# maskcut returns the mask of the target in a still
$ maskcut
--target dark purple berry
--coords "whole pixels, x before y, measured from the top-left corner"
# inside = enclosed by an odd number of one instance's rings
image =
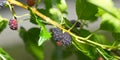
[[[57,41],[61,40],[62,38],[62,34],[63,34],[61,30],[58,28],[53,28],[51,29],[53,36],[54,40]]]
[[[66,46],[67,46],[71,44],[71,36],[66,32],[63,33],[59,28],[53,28],[51,29],[53,37],[53,38],[55,41],[58,47],[59,46],[63,46],[61,45]]]
[[[78,21],[75,26],[76,27],[80,27],[81,23]],[[69,21],[73,24],[77,21],[75,20],[74,20]]]
[[[6,4],[6,0],[0,0],[0,8],[1,8]]]
[[[63,36],[62,41],[64,46],[67,46],[71,44],[71,36],[66,32],[64,32],[62,36]]]
[[[10,19],[9,23],[9,27],[13,30],[17,30],[18,26],[17,20],[15,19]]]

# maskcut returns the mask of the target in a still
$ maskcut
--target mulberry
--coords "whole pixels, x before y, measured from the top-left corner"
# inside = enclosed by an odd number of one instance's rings
[[[35,0],[27,0],[27,4],[30,6],[34,6],[35,2]]]
[[[52,31],[54,40],[57,41],[61,40],[63,36],[61,35],[63,35],[62,31],[58,28],[52,28],[51,31]]]
[[[52,28],[51,30],[53,37],[53,38],[55,41],[58,47],[59,46],[63,46],[61,45],[66,46],[70,45],[71,41],[71,36],[66,32],[63,33],[59,28]]]
[[[71,44],[71,36],[66,32],[64,32],[62,36],[64,37],[62,39],[63,45],[67,46]]]
[[[17,30],[18,26],[17,20],[15,19],[10,19],[9,23],[9,27],[13,30]]]
[[[78,21],[75,26],[76,27],[80,27],[81,23]],[[74,20],[69,21],[73,24],[77,21]]]

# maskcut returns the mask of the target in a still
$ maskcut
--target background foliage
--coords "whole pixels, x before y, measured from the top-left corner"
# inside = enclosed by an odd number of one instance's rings
[[[29,21],[34,24],[38,26],[39,27],[34,27],[27,30],[23,27],[20,27],[19,32],[20,37],[23,39],[25,45],[27,50],[38,60],[43,60],[45,57],[43,52],[44,44],[46,41],[51,40],[55,46],[53,54],[51,54],[52,56],[52,60],[62,60],[74,54],[77,56],[78,60],[96,60],[101,58],[103,60],[119,60],[120,58],[120,42],[119,44],[120,38],[120,12],[119,8],[114,7],[114,4],[112,0],[75,0],[76,6],[76,11],[77,19],[75,19],[76,23],[72,24],[70,20],[66,17],[69,13],[67,11],[67,5],[65,0],[44,0],[44,3],[45,7],[43,8],[39,8],[38,5],[42,2],[39,0],[25,0],[28,2],[24,5],[18,1],[14,0],[6,0],[6,6],[10,6],[7,8],[10,8],[13,18],[17,18],[16,13],[13,6],[16,5],[21,7],[29,11],[30,19]],[[59,46],[58,45],[57,47],[56,42],[52,36],[53,36],[51,31],[49,30],[56,27],[61,29],[62,32],[66,32],[70,34],[72,39],[72,43],[68,46],[63,46],[65,45]],[[98,18],[101,18],[100,28],[96,29],[96,30],[91,32],[91,31],[87,29],[89,24],[93,22],[96,22]],[[6,19],[0,16],[0,32],[2,32],[5,28],[7,25],[9,20]],[[2,50],[4,49],[0,49],[0,58],[4,60],[12,60],[12,59],[7,53]],[[106,38],[107,37],[100,33],[97,33],[100,31],[107,31],[111,32],[112,36],[115,39],[111,41]],[[79,22],[82,24],[78,27],[75,26],[77,22]],[[45,27],[49,25],[53,27],[49,29],[47,27]],[[32,3],[35,2],[34,6],[30,5],[28,5]],[[19,22],[18,23],[19,25]]]

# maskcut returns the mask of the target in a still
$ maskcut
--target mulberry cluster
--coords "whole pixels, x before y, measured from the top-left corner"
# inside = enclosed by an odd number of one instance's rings
[[[51,29],[53,36],[53,38],[58,46],[63,46],[61,45],[66,46],[67,46],[71,44],[71,36],[66,32],[63,33],[59,28],[53,28]]]
[[[6,0],[0,0],[0,8],[4,6],[6,4]]]
[[[13,30],[17,30],[18,26],[17,20],[15,19],[10,19],[9,22],[9,27]]]
[[[75,26],[76,27],[80,27],[81,23],[78,21]],[[75,20],[74,20],[69,21],[73,24],[77,21]]]

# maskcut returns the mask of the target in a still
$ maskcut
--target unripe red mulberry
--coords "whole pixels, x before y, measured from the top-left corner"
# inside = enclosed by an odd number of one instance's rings
[[[35,0],[27,0],[27,4],[30,6],[34,6],[35,2]]]
[[[62,46],[63,44],[62,40],[58,40],[57,42],[56,40],[56,45],[58,46]]]
[[[10,19],[9,22],[9,27],[13,30],[17,30],[18,26],[17,20],[15,19]]]
[[[101,57],[98,57],[98,60],[105,60]]]

